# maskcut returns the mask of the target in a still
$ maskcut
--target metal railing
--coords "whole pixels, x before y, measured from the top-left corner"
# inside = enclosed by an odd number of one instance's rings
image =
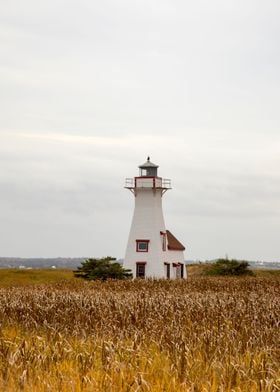
[[[125,188],[134,188],[134,178],[126,178],[125,181]]]
[[[169,179],[164,178],[162,179],[161,180],[161,185],[159,186],[158,187],[156,183],[156,188],[161,189],[171,189],[171,180]],[[133,178],[126,178],[125,181],[125,188],[127,188],[131,189],[135,188],[135,179]],[[141,178],[141,181],[143,185],[143,188],[145,188],[145,178]],[[149,185],[151,184],[151,180],[149,177],[149,179],[147,178],[146,184]]]
[[[165,179],[167,178],[163,179],[162,180],[162,188],[169,189],[171,189],[171,179]]]

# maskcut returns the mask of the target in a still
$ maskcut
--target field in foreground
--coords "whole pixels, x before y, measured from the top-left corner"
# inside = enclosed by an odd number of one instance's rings
[[[84,282],[71,279],[58,283],[0,287],[0,390],[7,391],[144,391],[280,391],[280,276],[240,278],[218,278],[192,277],[187,281],[156,281]]]

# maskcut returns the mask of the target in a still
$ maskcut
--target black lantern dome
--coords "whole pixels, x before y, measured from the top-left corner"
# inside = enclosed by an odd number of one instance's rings
[[[140,172],[140,176],[143,177],[145,176],[150,177],[157,177],[157,170],[159,166],[156,165],[150,161],[150,157],[148,155],[147,161],[143,164],[139,166]]]

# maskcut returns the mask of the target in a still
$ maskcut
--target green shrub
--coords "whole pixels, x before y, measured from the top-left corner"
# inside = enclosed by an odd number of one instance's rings
[[[85,260],[77,270],[73,271],[75,276],[81,278],[88,280],[95,280],[120,279],[124,279],[132,277],[131,271],[123,268],[119,263],[115,262],[111,263],[117,259],[108,256],[104,258],[98,259],[89,259]]]
[[[231,276],[249,275],[253,275],[253,273],[249,268],[248,270],[249,264],[248,262],[243,260],[241,261],[234,259],[219,259],[214,263],[213,263],[209,269],[206,272],[207,275]]]

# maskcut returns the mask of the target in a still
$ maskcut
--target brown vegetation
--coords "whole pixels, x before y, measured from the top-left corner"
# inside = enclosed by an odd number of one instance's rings
[[[268,278],[255,277],[239,278],[211,278],[207,277],[191,278],[187,281],[145,281],[73,282],[4,288],[0,288],[0,390],[7,391],[199,391],[280,391],[280,278],[272,276]]]

